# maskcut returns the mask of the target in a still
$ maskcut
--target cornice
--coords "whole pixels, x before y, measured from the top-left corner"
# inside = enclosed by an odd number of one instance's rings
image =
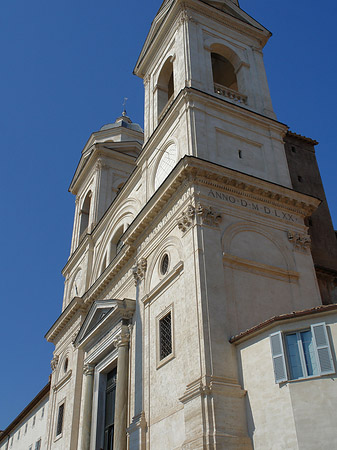
[[[106,141],[102,142],[96,142],[92,144],[90,153],[87,155],[82,155],[79,163],[77,167],[69,188],[69,192],[77,195],[77,191],[76,187],[82,182],[84,177],[87,176],[88,171],[95,170],[95,163],[99,157],[106,157],[111,159],[112,155],[117,159],[131,163],[134,163],[137,158],[122,151],[124,149],[137,149],[140,153],[142,149],[142,144],[137,141],[114,142],[112,141]]]
[[[78,311],[85,311],[86,307],[84,304],[83,299],[79,297],[75,297],[61,314],[52,326],[46,333],[45,337],[48,342],[53,342],[55,338],[65,327],[68,323]]]
[[[144,160],[148,159],[149,155],[149,151],[154,145],[155,140],[163,134],[163,129],[167,126],[167,122],[172,115],[177,113],[184,104],[190,103],[189,107],[193,109],[198,107],[195,103],[196,98],[201,103],[208,104],[212,102],[214,107],[218,107],[222,111],[226,108],[230,109],[230,113],[244,120],[248,120],[266,128],[266,127],[277,130],[279,132],[284,135],[287,133],[288,127],[287,125],[272,118],[255,111],[246,106],[241,106],[231,102],[224,98],[220,98],[210,93],[191,87],[184,87],[178,94],[147,141],[145,143],[143,149],[136,162],[137,167],[142,164]]]
[[[132,266],[134,256],[137,249],[137,241],[145,230],[149,228],[167,204],[174,194],[185,182],[187,186],[198,186],[202,185],[227,191],[295,213],[303,217],[309,216],[319,205],[321,201],[318,199],[283,186],[242,173],[193,156],[186,156],[181,159],[168,177],[139,213],[124,234],[123,238],[125,245],[101,275],[81,298],[75,297],[48,332],[45,337],[51,342],[55,337],[66,325],[76,312],[82,309],[86,310],[98,297],[115,276],[128,264]],[[104,232],[104,224],[100,223],[95,227],[95,233]],[[114,209],[110,209],[105,218],[107,220]]]
[[[333,304],[329,305],[322,305],[314,307],[310,309],[292,312],[273,317],[237,335],[233,336],[228,341],[233,344],[239,344],[245,341],[250,338],[255,336],[283,322],[298,321],[304,319],[308,316],[315,315],[320,315],[331,314],[336,313],[337,309],[337,304]]]
[[[158,28],[152,36],[152,27],[151,27],[134,69],[133,73],[143,79],[146,74],[145,66],[152,57],[153,54],[172,31],[179,26],[180,14],[188,9],[198,15],[202,14],[204,17],[209,18],[236,31],[249,35],[259,40],[263,48],[272,33],[264,27],[240,8],[236,8],[242,13],[247,16],[247,22],[215,7],[201,0],[197,2],[194,0],[179,0],[171,4],[162,22],[158,26]],[[195,18],[186,17],[187,21],[191,20],[196,21]],[[256,25],[251,24],[248,20],[254,21]],[[235,10],[235,5],[231,6]]]

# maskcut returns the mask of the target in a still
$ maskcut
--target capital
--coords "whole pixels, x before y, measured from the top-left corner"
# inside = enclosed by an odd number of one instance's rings
[[[129,329],[124,329],[120,331],[120,332],[116,337],[113,342],[113,345],[117,348],[128,345],[130,338],[130,333]]]
[[[83,368],[83,374],[87,376],[93,375],[94,373],[94,366],[89,364],[85,364]]]

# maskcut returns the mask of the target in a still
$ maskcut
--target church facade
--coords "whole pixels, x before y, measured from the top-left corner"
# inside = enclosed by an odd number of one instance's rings
[[[41,448],[51,450],[172,449],[330,449],[337,446],[335,407],[337,398],[336,378],[337,318],[337,243],[315,157],[315,141],[292,132],[275,118],[261,52],[271,33],[239,7],[238,1],[165,0],[158,11],[133,72],[145,81],[144,131],[124,113],[115,122],[92,134],[83,150],[69,190],[77,198],[70,256],[63,270],[65,285],[62,313],[45,335],[55,346],[48,402],[48,416]],[[23,448],[13,445],[1,435],[0,448]]]

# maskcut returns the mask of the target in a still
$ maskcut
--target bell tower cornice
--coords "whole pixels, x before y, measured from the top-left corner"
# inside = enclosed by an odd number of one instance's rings
[[[150,29],[134,69],[134,74],[142,78],[146,77],[147,72],[144,66],[147,61],[152,61],[152,51],[156,45],[155,42],[162,42],[164,38],[168,33],[170,28],[176,20],[179,27],[179,17],[181,13],[185,14],[184,21],[195,20],[192,15],[186,15],[186,11],[189,10],[195,14],[199,13],[206,17],[210,17],[220,23],[244,33],[253,36],[260,42],[262,47],[264,47],[272,33],[240,8],[237,0],[214,1],[192,0],[171,0],[163,3],[151,25]]]

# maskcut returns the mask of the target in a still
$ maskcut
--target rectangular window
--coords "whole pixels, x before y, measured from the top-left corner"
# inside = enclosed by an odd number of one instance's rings
[[[62,434],[63,426],[64,408],[64,403],[63,403],[59,406],[58,415],[56,432],[56,436],[58,436]]]
[[[172,326],[171,311],[159,320],[159,329],[160,349],[159,351],[160,355],[160,361],[164,359],[172,353]]]
[[[35,450],[40,450],[41,448],[41,439],[40,439],[36,442],[35,446]]]
[[[327,331],[325,323],[313,324],[310,329],[301,330],[293,332],[285,333],[278,332],[270,335],[271,346],[274,368],[275,379],[276,383],[280,383],[289,380],[305,379],[310,377],[326,375],[335,373],[334,363],[332,357]]]

